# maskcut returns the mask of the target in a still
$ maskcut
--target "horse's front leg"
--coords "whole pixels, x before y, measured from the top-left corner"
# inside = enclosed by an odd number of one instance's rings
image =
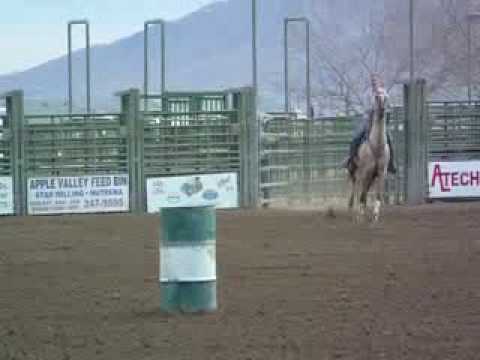
[[[376,197],[374,205],[373,214],[373,221],[377,223],[380,217],[380,213],[381,207],[384,201],[385,183],[385,179],[386,177],[385,172],[383,172],[379,174],[378,175],[376,187]]]
[[[352,190],[351,197],[349,203],[349,205],[353,219],[354,223],[359,223],[361,222],[360,209],[360,195],[361,183],[359,179],[357,177],[352,183]]]
[[[356,182],[355,178],[352,178],[351,181],[351,195],[349,200],[348,207],[349,211],[351,211],[354,209],[356,192]]]
[[[359,198],[359,215],[362,220],[364,220],[366,216],[367,210],[367,205],[368,189],[368,185],[364,183],[363,185],[362,183],[362,187]]]
[[[357,224],[359,224],[363,222],[365,218],[366,210],[366,203],[368,190],[365,182],[364,178],[357,178],[354,194],[354,219]]]

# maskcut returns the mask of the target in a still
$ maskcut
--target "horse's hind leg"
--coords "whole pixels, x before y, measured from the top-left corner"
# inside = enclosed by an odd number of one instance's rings
[[[371,182],[368,178],[364,177],[363,177],[361,183],[360,181],[357,185],[356,193],[357,191],[357,209],[358,207],[357,214],[357,222],[363,222],[365,219],[367,207],[367,200],[368,192],[370,188],[371,184]]]
[[[367,201],[368,189],[364,186],[360,194],[359,203],[360,215],[363,219],[365,217],[366,213],[367,205]]]
[[[359,177],[355,177],[357,178],[352,179],[352,190],[349,202],[349,208],[352,212],[353,221],[356,223],[361,223],[362,221],[362,212],[360,198],[360,191],[363,187],[361,179]]]
[[[376,187],[376,197],[373,212],[373,218],[374,222],[378,222],[378,221],[380,217],[380,212],[382,204],[384,199],[385,183],[385,176],[381,173],[378,177]]]
[[[363,190],[364,188],[364,182],[357,178],[352,193],[351,199],[350,199],[353,204],[354,214],[354,220],[357,224],[363,222],[364,217],[365,213],[366,203],[366,197]]]

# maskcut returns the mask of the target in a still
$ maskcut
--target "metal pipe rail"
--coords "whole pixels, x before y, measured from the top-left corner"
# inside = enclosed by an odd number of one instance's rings
[[[73,91],[72,66],[73,68],[72,59],[72,27],[76,25],[85,25],[85,34],[86,56],[86,91],[87,113],[91,113],[91,87],[90,48],[90,25],[88,20],[73,20],[68,22],[68,89],[68,111],[70,115],[73,110]]]

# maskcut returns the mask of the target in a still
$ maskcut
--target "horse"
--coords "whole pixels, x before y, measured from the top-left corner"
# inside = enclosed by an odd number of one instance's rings
[[[375,223],[379,220],[381,207],[384,199],[385,180],[387,175],[388,165],[390,161],[390,149],[387,142],[387,136],[385,114],[386,93],[384,89],[383,84],[377,76],[373,75],[371,80],[373,93],[373,106],[369,114],[369,120],[366,135],[347,167],[352,186],[352,190],[349,202],[349,209],[354,210],[357,222],[365,216],[367,205],[367,196],[373,185],[376,185],[375,201],[373,211],[373,219]],[[356,209],[353,208],[357,205]]]

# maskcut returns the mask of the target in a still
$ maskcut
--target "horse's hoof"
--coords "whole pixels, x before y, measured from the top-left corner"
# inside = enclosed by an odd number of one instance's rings
[[[379,215],[381,214],[373,214],[372,219],[371,217],[371,221],[372,225],[378,225],[382,223],[383,219],[384,218]]]
[[[360,225],[364,223],[365,223],[365,218],[364,216],[359,214],[355,214],[355,216],[353,218],[354,223],[358,225]]]

